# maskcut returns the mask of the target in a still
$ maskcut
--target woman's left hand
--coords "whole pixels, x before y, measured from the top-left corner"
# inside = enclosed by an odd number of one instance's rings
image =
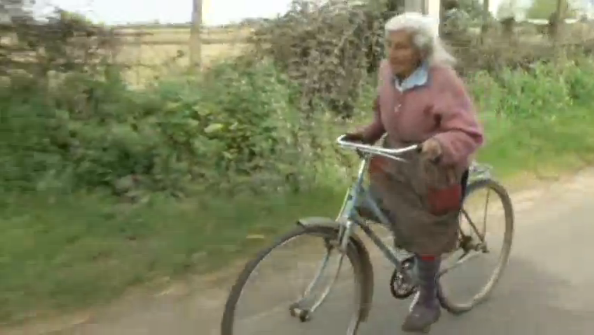
[[[422,143],[421,148],[421,153],[423,157],[424,158],[428,160],[433,162],[437,162],[441,156],[442,154],[442,149],[440,143],[436,140],[432,138],[430,138]]]
[[[423,166],[425,177],[427,182],[432,185],[448,185],[459,184],[459,181],[456,176],[456,171],[454,167],[450,166],[443,166],[436,169],[436,165],[441,157],[443,151],[439,141],[432,138],[422,143],[421,148],[421,153],[423,160],[422,166]]]

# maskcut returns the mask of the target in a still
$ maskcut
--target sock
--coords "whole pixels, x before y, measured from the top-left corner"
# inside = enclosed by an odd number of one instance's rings
[[[427,256],[417,255],[417,265],[419,284],[419,299],[418,303],[428,307],[432,307],[437,304],[437,275],[439,271],[441,259],[435,256]]]

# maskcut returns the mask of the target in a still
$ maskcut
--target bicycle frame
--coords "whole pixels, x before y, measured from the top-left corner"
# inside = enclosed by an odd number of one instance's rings
[[[369,166],[372,155],[368,153],[364,155],[359,167],[356,180],[348,191],[346,195],[336,221],[340,224],[341,228],[339,238],[341,251],[346,250],[349,239],[355,228],[360,228],[370,239],[388,260],[392,262],[396,268],[403,276],[405,280],[413,280],[403,268],[402,263],[397,256],[382,240],[359,216],[356,210],[356,206],[362,198],[364,204],[366,204],[376,217],[380,220],[379,224],[390,227],[393,230],[399,228],[395,225],[393,225],[364,186],[365,174]],[[469,178],[468,183],[481,179],[491,179],[491,167],[473,162],[469,169]],[[458,266],[467,259],[461,262],[460,261],[449,269],[445,269],[440,273],[442,274]],[[398,236],[398,231],[393,231],[393,235]],[[464,214],[468,220],[471,221],[466,212]],[[474,223],[470,222],[475,230]]]
[[[364,232],[382,252],[395,266],[403,275],[403,280],[415,280],[404,270],[401,262],[396,256],[374,231],[358,217],[355,206],[358,200],[362,197],[368,202],[374,212],[381,221],[382,224],[388,225],[389,221],[363,185],[365,174],[368,169],[372,153],[365,153],[358,170],[358,175],[353,185],[347,193],[338,217],[336,221],[340,226],[338,242],[338,248],[341,254],[337,262],[337,266],[335,274],[331,281],[309,309],[309,313],[313,313],[325,300],[331,291],[340,273],[347,246],[352,235],[356,227],[361,228]],[[330,253],[328,253],[321,263],[313,280],[301,295],[301,299],[292,305],[291,309],[296,315],[300,305],[320,283],[320,279],[330,260]]]
[[[365,175],[368,169],[372,156],[377,155],[401,161],[406,165],[406,160],[396,156],[398,149],[392,150],[362,145],[356,145],[364,150],[359,151],[362,158],[355,181],[349,189],[346,195],[336,221],[340,226],[338,242],[338,248],[341,253],[335,275],[320,296],[309,310],[311,314],[321,305],[330,292],[339,275],[348,243],[356,228],[360,228],[371,240],[387,259],[392,263],[402,276],[403,280],[416,283],[417,279],[411,276],[396,255],[358,214],[355,206],[362,199],[382,225],[390,227],[394,235],[398,237],[398,227],[390,222],[364,185]],[[328,253],[321,264],[314,279],[302,294],[302,298],[292,306],[292,310],[297,310],[301,303],[317,286],[322,274],[328,265],[330,254]],[[469,183],[476,180],[491,178],[490,167],[486,165],[480,165],[473,162],[469,170]],[[463,256],[451,267],[440,271],[440,275],[460,265],[471,258]],[[400,150],[402,152],[416,150],[416,145]],[[338,142],[347,147],[345,142],[341,142],[339,137]],[[357,148],[355,144],[351,144],[352,148]],[[471,223],[475,232],[476,227]]]
[[[369,166],[372,155],[365,153],[358,170],[357,178],[347,193],[341,209],[338,216],[337,221],[341,226],[339,238],[341,251],[346,250],[349,239],[355,228],[360,228],[382,252],[384,256],[392,262],[397,270],[401,272],[406,280],[412,280],[404,270],[401,262],[396,255],[369,226],[361,220],[356,210],[356,206],[361,198],[377,218],[382,222],[378,222],[386,226],[392,226],[390,221],[382,211],[367,189],[363,185],[365,178],[365,174]]]

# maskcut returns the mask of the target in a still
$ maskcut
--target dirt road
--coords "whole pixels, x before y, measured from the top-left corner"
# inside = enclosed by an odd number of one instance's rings
[[[511,260],[503,278],[494,292],[491,300],[465,315],[456,317],[445,314],[431,333],[445,335],[476,333],[484,335],[524,335],[528,334],[553,335],[568,333],[573,335],[592,334],[594,329],[594,268],[591,264],[594,251],[594,170],[586,170],[574,177],[540,186],[531,190],[514,193],[512,197],[516,211],[516,230]],[[136,298],[121,302],[106,310],[28,326],[20,329],[0,330],[5,335],[71,334],[92,335],[216,335],[222,306],[228,290],[228,282],[222,282],[220,288],[206,290],[199,285],[177,285],[164,292],[141,300]],[[346,321],[346,309],[350,302],[348,295],[338,291],[335,298],[308,324],[298,324],[288,318],[284,319],[261,318],[247,326],[246,331],[255,324],[260,327],[258,331],[247,331],[240,334],[322,334],[326,335],[345,334],[340,325]],[[385,261],[378,258],[374,260],[376,268],[376,295],[370,319],[362,326],[361,335],[397,334],[409,302],[396,301],[388,292],[388,281],[391,269]],[[468,269],[453,285],[468,287],[479,277],[481,268]],[[274,290],[267,288],[266,294],[275,295]]]

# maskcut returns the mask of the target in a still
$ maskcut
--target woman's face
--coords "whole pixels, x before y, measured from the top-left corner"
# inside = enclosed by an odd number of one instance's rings
[[[395,75],[401,78],[405,78],[412,74],[421,63],[422,56],[413,43],[413,37],[411,33],[400,29],[400,31],[390,32],[387,41],[387,46],[388,58]]]

